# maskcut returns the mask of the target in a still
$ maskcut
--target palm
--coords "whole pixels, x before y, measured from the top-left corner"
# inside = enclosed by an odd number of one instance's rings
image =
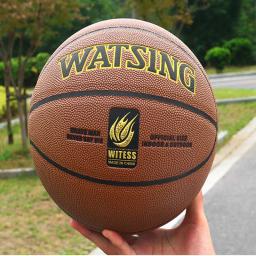
[[[90,231],[75,221],[72,222],[72,226],[79,231],[79,232],[99,246],[105,253],[110,254],[214,254],[214,250],[206,217],[204,213],[201,192],[188,209],[184,220],[180,226],[174,229],[167,230],[165,229],[157,229],[142,233],[136,236],[126,235],[122,236],[116,232],[108,230],[103,230],[102,235],[95,232]]]

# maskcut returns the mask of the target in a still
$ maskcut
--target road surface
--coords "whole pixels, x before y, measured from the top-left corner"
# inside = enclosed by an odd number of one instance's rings
[[[254,73],[249,73],[231,74],[215,75],[211,75],[209,76],[211,84],[214,88],[241,88],[252,89],[256,89],[256,72]]]
[[[255,186],[256,176],[256,159],[255,155],[256,149],[256,143],[232,168],[227,175],[223,177],[205,197],[205,206],[206,212],[210,226],[212,236],[217,254],[256,254],[256,190]]]

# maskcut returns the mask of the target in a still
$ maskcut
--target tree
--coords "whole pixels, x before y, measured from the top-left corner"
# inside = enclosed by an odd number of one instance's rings
[[[168,30],[172,31],[175,35],[180,35],[185,24],[187,25],[191,25],[193,21],[193,13],[198,9],[202,10],[208,8],[208,0],[197,0],[192,2],[187,0],[143,0],[139,1],[135,0],[127,0],[127,6],[132,11],[131,15],[133,18],[137,18],[152,22]]]
[[[80,12],[82,16],[87,18],[83,20],[77,19],[71,21],[71,25],[63,30],[63,29],[60,25],[54,29],[58,32],[58,36],[48,38],[38,50],[40,52],[46,52],[46,51],[50,53],[54,51],[58,46],[62,42],[79,30],[87,26],[100,21],[103,20],[111,19],[115,18],[126,17],[126,16],[123,0],[79,0],[80,4]]]
[[[238,37],[244,37],[250,39],[254,46],[254,61],[256,61],[256,12],[256,0],[242,0],[241,9],[241,15],[239,16],[238,25],[236,28],[236,33]]]
[[[18,102],[18,112],[21,129],[22,145],[25,148],[27,144],[26,135],[26,127],[24,113],[24,105],[26,102],[24,99],[24,95],[26,94],[24,86],[24,78],[25,68],[29,59],[46,39],[55,35],[56,28],[59,26],[65,27],[69,25],[73,19],[82,19],[79,10],[80,3],[75,0],[28,0],[24,1],[18,0],[0,1],[0,57],[4,63],[4,83],[5,85],[7,98],[8,134],[11,132],[10,123],[11,118],[9,100],[10,90],[9,88],[11,84],[15,90],[15,96]],[[16,77],[14,73],[11,60],[13,56],[16,56],[18,60],[18,68]]]
[[[187,44],[196,55],[203,64],[205,64],[204,57],[207,50],[213,47],[222,45],[224,41],[228,40],[236,36],[236,29],[240,15],[241,7],[241,0],[208,0],[208,6],[207,10],[197,9],[193,14],[193,23],[189,26],[184,26],[182,37],[183,41]]]
[[[207,51],[205,58],[205,60],[209,65],[214,67],[218,73],[221,73],[226,65],[229,64],[231,58],[231,54],[229,49],[222,47],[213,47]]]

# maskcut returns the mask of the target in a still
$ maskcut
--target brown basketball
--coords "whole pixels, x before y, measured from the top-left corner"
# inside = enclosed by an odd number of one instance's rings
[[[40,75],[32,97],[29,121],[29,133],[32,154],[37,172],[45,188],[59,207],[74,219],[96,232],[106,228],[121,232],[134,233],[158,227],[171,220],[187,207],[200,190],[205,181],[213,161],[217,130],[216,108],[213,94],[205,72],[198,60],[185,44],[166,30],[147,22],[131,19],[116,19],[100,22],[82,29],[64,42],[52,55]]]

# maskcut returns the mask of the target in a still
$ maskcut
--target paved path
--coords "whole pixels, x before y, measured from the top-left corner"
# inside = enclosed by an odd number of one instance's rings
[[[252,89],[256,89],[256,72],[254,73],[249,73],[231,74],[215,75],[211,75],[209,76],[210,80],[211,83],[214,88],[220,88],[218,87],[225,88],[241,88]]]
[[[5,122],[1,122],[0,125],[0,129],[1,129],[5,128],[7,124],[6,121]],[[15,125],[13,124],[19,123],[19,119],[17,118],[16,118],[12,120],[12,124]]]
[[[228,174],[220,180],[210,192],[205,196],[205,206],[217,255],[218,254],[256,254],[256,187],[256,159],[255,155],[256,149],[256,143],[232,168]]]

